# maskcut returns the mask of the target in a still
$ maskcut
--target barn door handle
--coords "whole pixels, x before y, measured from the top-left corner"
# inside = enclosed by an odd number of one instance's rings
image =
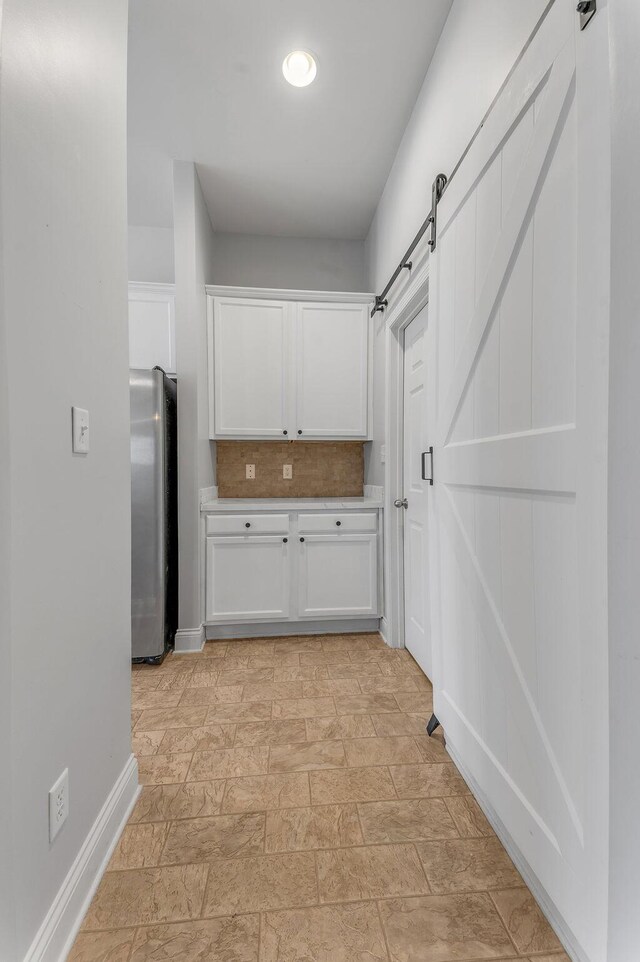
[[[421,475],[423,480],[428,481],[430,485],[434,485],[433,470],[433,446],[430,446],[427,451],[423,452],[421,456],[422,462],[422,468]],[[427,474],[427,459],[430,459],[430,474]]]

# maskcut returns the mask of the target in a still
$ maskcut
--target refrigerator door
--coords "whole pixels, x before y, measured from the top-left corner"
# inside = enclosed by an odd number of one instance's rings
[[[151,658],[161,656],[165,649],[166,561],[166,540],[165,536],[166,516],[166,477],[164,379],[162,371],[130,370],[132,526],[132,658]]]

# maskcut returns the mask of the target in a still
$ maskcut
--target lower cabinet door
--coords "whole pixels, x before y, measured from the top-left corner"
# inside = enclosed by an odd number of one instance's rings
[[[298,540],[299,557],[298,562],[298,617],[303,618],[314,618],[326,616],[341,617],[378,615],[377,590],[377,535],[310,535]]]
[[[288,620],[290,612],[290,541],[279,537],[206,537],[206,621]]]

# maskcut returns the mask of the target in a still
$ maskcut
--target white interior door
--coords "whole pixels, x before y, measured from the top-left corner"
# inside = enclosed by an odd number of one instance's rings
[[[428,524],[430,483],[422,478],[422,453],[428,450],[428,387],[427,383],[428,361],[428,307],[424,307],[404,331],[404,385],[403,490],[408,505],[404,513],[404,565],[405,645],[428,677],[432,677],[428,557]],[[431,469],[430,458],[427,457],[428,475]]]
[[[607,280],[606,146],[608,139],[606,104],[606,10],[580,34],[574,0],[557,0],[518,65],[438,206],[437,245],[431,264],[431,318],[438,344],[435,479],[439,578],[434,703],[453,755],[505,826],[586,959],[606,958],[607,761],[606,532]]]

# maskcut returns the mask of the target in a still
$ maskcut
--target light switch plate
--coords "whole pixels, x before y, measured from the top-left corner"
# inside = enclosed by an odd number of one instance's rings
[[[384,445],[381,445],[380,454],[380,462],[384,464],[386,460],[386,445],[382,444]]]
[[[256,478],[255,471],[255,464],[246,464],[246,479],[250,479],[252,480]]]
[[[290,480],[292,479],[292,464],[283,464],[283,479]]]
[[[85,454],[89,452],[89,414],[88,410],[79,408],[74,406],[72,409],[72,449],[74,453],[80,453]]]

